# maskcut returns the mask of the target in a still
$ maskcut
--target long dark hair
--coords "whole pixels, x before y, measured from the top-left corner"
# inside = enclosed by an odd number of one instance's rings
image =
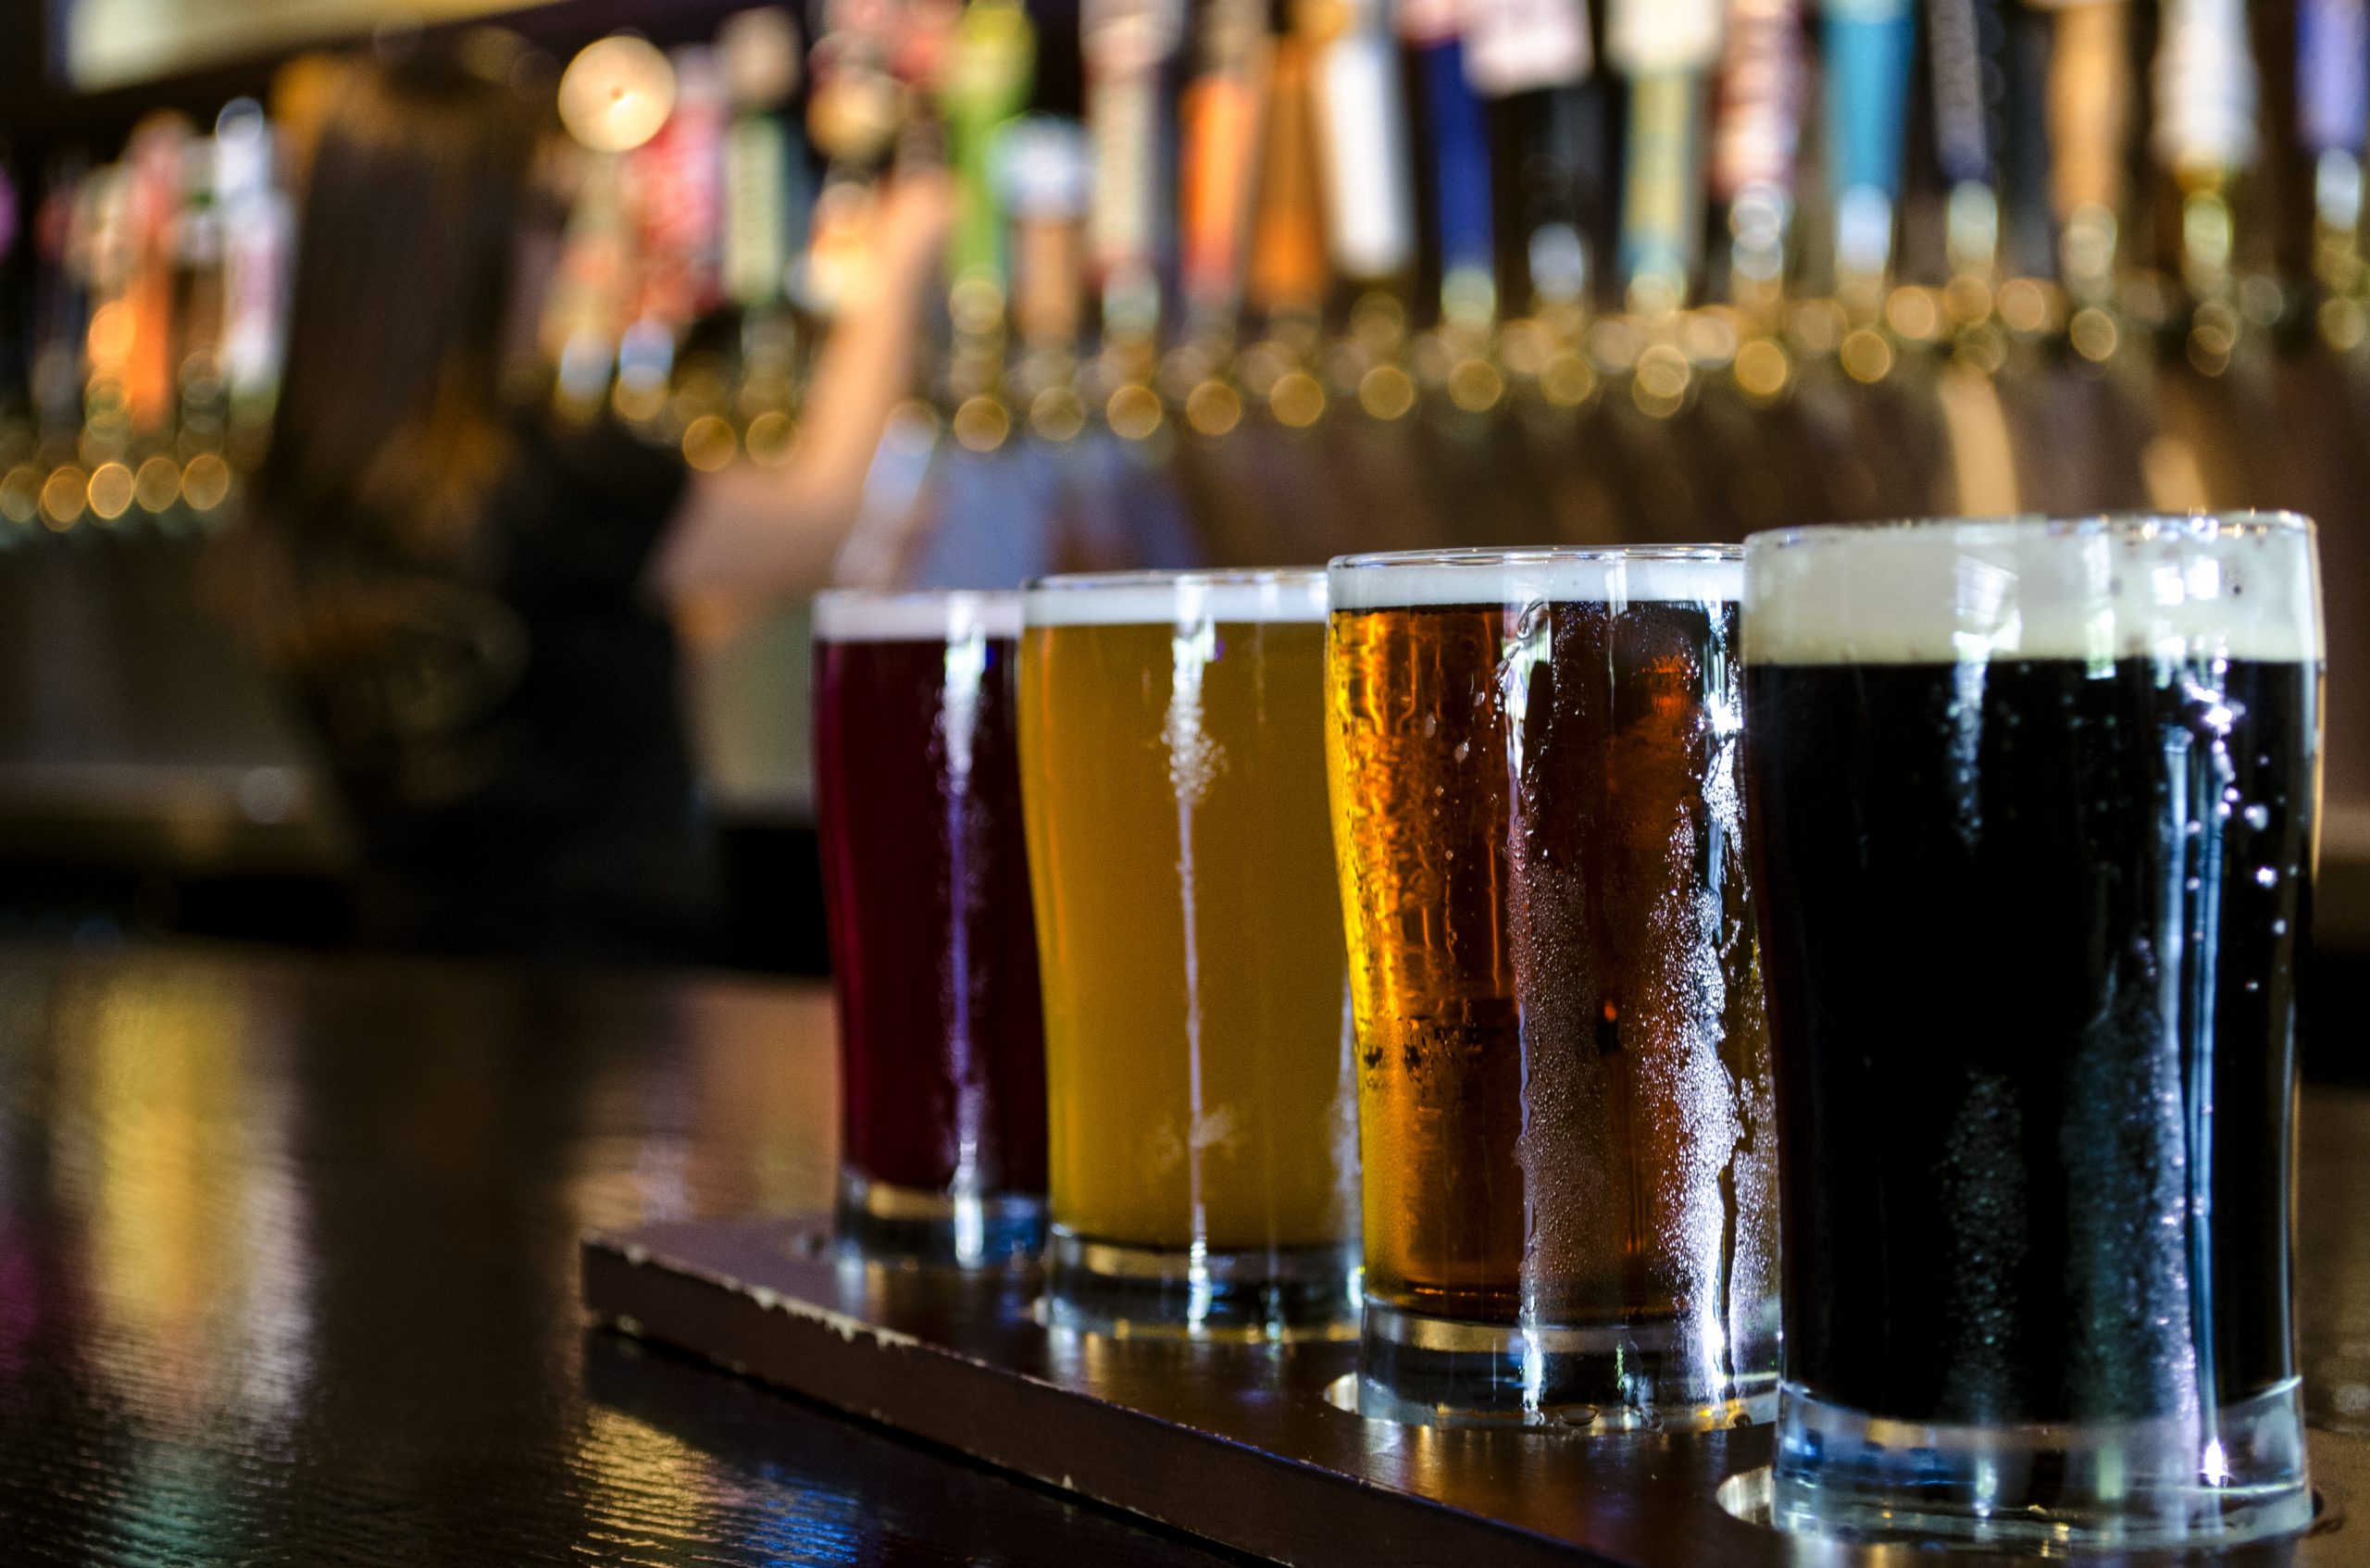
[[[402,63],[356,66],[323,123],[302,198],[285,367],[268,448],[252,481],[248,521],[296,579],[367,566],[468,572],[479,523],[506,449],[498,392],[505,323],[538,127],[519,96],[445,58],[421,56]]]

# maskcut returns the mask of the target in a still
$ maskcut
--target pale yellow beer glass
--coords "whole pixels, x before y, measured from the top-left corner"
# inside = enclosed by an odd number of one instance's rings
[[[1358,1198],[1354,1081],[1346,1024],[1345,952],[1329,841],[1324,743],[1325,576],[1317,570],[1053,577],[1026,593],[1017,705],[1024,806],[1042,971],[1050,1105],[1051,1308],[1058,1323],[1259,1338],[1348,1322],[1354,1312]]]

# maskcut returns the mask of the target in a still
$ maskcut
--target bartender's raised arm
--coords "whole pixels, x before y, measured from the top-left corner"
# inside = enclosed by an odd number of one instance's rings
[[[900,173],[883,190],[873,219],[868,265],[858,271],[826,343],[804,402],[799,445],[788,463],[771,468],[741,459],[715,471],[696,472],[650,566],[650,583],[657,597],[680,610],[719,599],[745,607],[828,586],[833,564],[858,516],[868,470],[891,412],[907,392],[920,305],[936,269],[952,209],[952,193],[943,174]]]

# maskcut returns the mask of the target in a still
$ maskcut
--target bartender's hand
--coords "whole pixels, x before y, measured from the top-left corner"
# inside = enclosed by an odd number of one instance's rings
[[[938,168],[898,171],[879,189],[868,226],[864,287],[848,290],[802,402],[798,446],[789,462],[772,469],[740,460],[716,472],[696,474],[652,565],[651,587],[675,609],[692,617],[692,629],[732,627],[767,604],[827,587],[834,562],[859,516],[867,476],[892,409],[910,392],[917,317],[933,284],[955,207],[951,180]]]
[[[955,214],[954,184],[942,169],[928,168],[896,172],[878,194],[870,227],[870,248],[882,271],[912,288],[929,280],[940,259]]]

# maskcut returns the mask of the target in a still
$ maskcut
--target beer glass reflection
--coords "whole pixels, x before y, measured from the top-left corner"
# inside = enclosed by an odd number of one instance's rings
[[[1322,739],[1324,578],[1322,572],[1051,578],[1029,589],[1020,666],[1020,753],[1044,988],[1051,1115],[1051,1309],[1059,1322],[1257,1337],[1344,1321],[1352,1309],[1356,1258],[1354,1109],[1345,1034],[1341,927],[1332,892]]]
[[[979,1263],[1036,1250],[1044,1226],[1044,1099],[1039,989],[1020,808],[1010,678],[1021,611],[1017,593],[823,593],[815,608],[816,764],[818,819],[842,1049],[841,1232],[868,1248]]]
[[[2235,1540],[2301,1527],[2310,1518],[2289,1300],[2294,963],[2313,877],[2322,649],[2314,534],[2301,518],[2254,516],[1817,528],[1758,536],[1748,543],[1746,674],[1751,837],[1761,894],[1783,1155],[1786,1345],[1773,1507],[1794,1530],[1921,1534],[2036,1548]]]
[[[1328,734],[1339,877],[1349,934],[1365,1172],[1366,1294],[1359,1402],[1370,1413],[1420,1420],[1490,1420],[1604,1428],[1722,1425],[1768,1417],[1776,1375],[1774,1129],[1754,926],[1738,816],[1737,551],[1448,552],[1345,557],[1332,565]]]

